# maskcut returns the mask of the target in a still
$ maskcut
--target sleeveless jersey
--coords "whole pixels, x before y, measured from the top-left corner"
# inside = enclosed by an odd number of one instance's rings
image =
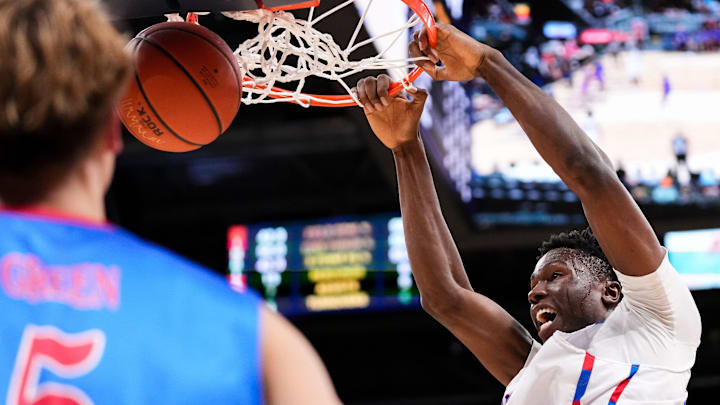
[[[66,405],[111,404],[174,404],[235,403],[251,405],[262,403],[259,330],[260,300],[253,294],[240,294],[231,290],[221,277],[111,225],[99,225],[29,213],[0,211],[0,339],[0,392],[8,405],[53,403]]]
[[[642,277],[632,277],[617,273],[622,285],[623,300],[604,322],[593,325],[572,333],[556,332],[542,345],[534,341],[525,366],[508,385],[502,403],[506,405],[544,404],[563,405],[638,405],[643,404],[666,405],[683,405],[687,398],[687,387],[697,348],[700,342],[701,324],[699,313],[688,288],[672,266],[666,256],[656,272]]]

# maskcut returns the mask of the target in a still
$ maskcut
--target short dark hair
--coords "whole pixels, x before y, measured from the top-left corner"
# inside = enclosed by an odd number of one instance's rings
[[[583,260],[586,268],[597,281],[619,281],[612,266],[601,248],[591,229],[589,228],[551,235],[550,239],[542,243],[539,252],[538,260],[550,251],[559,248],[567,248],[581,251],[586,260]]]
[[[110,117],[112,104],[122,90],[132,68],[130,55],[124,50],[126,39],[113,26],[97,0],[0,0],[0,121],[0,197],[7,205],[23,205],[35,203],[61,182],[74,165],[88,151]]]

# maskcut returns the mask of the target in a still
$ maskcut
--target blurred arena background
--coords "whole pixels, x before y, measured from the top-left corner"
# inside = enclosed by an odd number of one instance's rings
[[[230,130],[214,143],[193,153],[169,154],[151,150],[129,136],[109,197],[110,219],[148,239],[172,249],[227,276],[237,288],[255,288],[300,328],[321,354],[344,401],[349,404],[497,404],[504,390],[459,342],[421,310],[404,249],[392,157],[373,137],[359,108],[307,108],[280,104],[243,106]],[[476,38],[502,50],[510,61],[559,100],[616,163],[619,176],[640,204],[671,253],[671,259],[693,289],[703,320],[703,340],[688,389],[690,403],[713,403],[720,389],[720,318],[715,315],[720,306],[720,101],[720,2],[711,0],[428,0],[439,20],[455,24]],[[475,289],[492,298],[532,330],[527,313],[528,278],[534,266],[537,246],[549,233],[585,225],[579,201],[539,159],[508,111],[484,82],[433,83],[426,76],[415,84],[432,90],[422,125],[446,215]],[[255,27],[214,15],[201,18],[201,23],[221,35],[233,47],[253,34]],[[178,2],[154,0],[138,7],[148,11],[144,17],[116,12],[117,23],[131,35],[165,18],[152,11],[151,2],[172,8]],[[337,38],[349,38],[359,17],[357,10],[350,8],[322,23],[320,28]],[[367,21],[365,37],[388,19],[406,20],[407,9],[397,0],[383,0],[388,9]],[[309,82],[309,91],[339,93],[343,90],[330,81]],[[322,0],[321,10],[328,10],[340,0]]]

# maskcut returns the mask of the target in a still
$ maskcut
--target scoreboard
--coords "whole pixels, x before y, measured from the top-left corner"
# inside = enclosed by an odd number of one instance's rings
[[[343,217],[312,221],[231,226],[228,232],[229,281],[234,288],[241,291],[250,288],[262,294],[270,306],[287,315],[340,310],[380,310],[419,306],[419,294],[413,280],[405,243],[402,220],[398,215],[379,215],[364,217]]]

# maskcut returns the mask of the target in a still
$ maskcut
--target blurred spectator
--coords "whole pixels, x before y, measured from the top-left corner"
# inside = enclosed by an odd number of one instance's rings
[[[688,142],[686,137],[681,133],[677,133],[675,137],[672,140],[672,145],[673,151],[676,157],[678,165],[686,165],[687,160],[688,148]]]
[[[710,187],[718,185],[718,179],[713,169],[711,168],[705,168],[700,172],[699,182],[700,186],[705,187]]]
[[[655,188],[652,192],[652,200],[656,203],[663,204],[675,202],[679,197],[679,191],[675,186],[674,181],[670,172],[669,171],[665,178],[660,182],[659,186]]]
[[[665,105],[668,99],[672,89],[671,83],[669,77],[665,74],[663,74],[663,80],[662,78],[663,86],[663,91],[662,104]]]
[[[581,126],[585,133],[598,145],[600,141],[599,136],[599,129],[592,110],[587,110],[586,115],[582,122]]]
[[[670,35],[670,39],[665,41],[667,50],[700,52],[715,51],[720,50],[720,19],[709,19],[702,24],[701,29],[696,32],[689,32],[683,24],[678,24],[678,28],[674,33]]]
[[[616,64],[619,62],[619,57],[618,57],[620,53],[623,49],[623,44],[618,41],[614,41],[607,45],[606,52],[610,55],[611,55]]]
[[[640,48],[640,44],[634,41],[630,41],[628,44],[628,53],[627,64],[626,68],[629,81],[633,84],[638,85],[640,82],[640,78],[642,75],[643,68],[642,57]]]

